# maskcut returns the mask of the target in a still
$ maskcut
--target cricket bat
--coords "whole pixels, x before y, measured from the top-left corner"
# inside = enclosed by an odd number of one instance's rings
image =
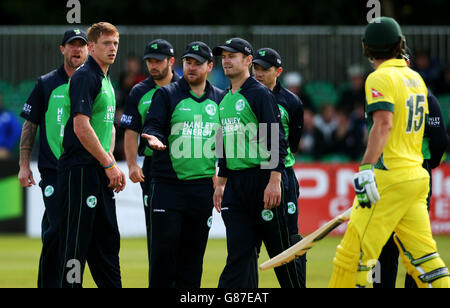
[[[266,270],[286,264],[299,257],[303,255],[310,249],[318,242],[328,235],[328,234],[350,218],[352,207],[327,223],[312,233],[307,236],[297,243],[273,258],[260,265],[260,270]]]

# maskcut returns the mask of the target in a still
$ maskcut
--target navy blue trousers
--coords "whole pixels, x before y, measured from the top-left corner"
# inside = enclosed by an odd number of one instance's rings
[[[231,171],[228,177],[222,204],[222,215],[226,228],[228,254],[226,264],[219,281],[219,288],[255,288],[255,271],[257,254],[261,241],[265,244],[269,256],[273,257],[288,248],[291,244],[286,221],[286,210],[283,204],[270,210],[264,210],[264,192],[270,177],[270,171],[258,169],[249,169],[241,171]],[[300,287],[295,261],[275,269],[276,276],[282,287]]]
[[[153,179],[151,196],[149,200],[150,222],[150,279],[149,284],[151,288],[200,288],[203,269],[203,261],[212,220],[213,200],[214,189],[212,179],[166,182]]]
[[[146,156],[142,168],[143,173],[145,177],[144,182],[140,183],[142,191],[143,203],[143,207],[145,219],[146,227],[147,249],[148,261],[150,264],[150,246],[151,248],[150,239],[150,218],[149,203],[152,197],[151,190],[152,192],[151,183],[151,167],[152,157],[150,156]]]
[[[285,203],[287,225],[290,236],[291,242],[292,246],[303,238],[299,234],[299,227],[298,223],[299,219],[299,209],[298,200],[300,193],[300,189],[299,184],[294,171],[293,166],[285,169],[282,175],[282,178],[284,190],[284,198],[283,202]],[[302,288],[306,288],[306,253],[301,257],[296,259],[294,262],[296,262],[297,274]]]
[[[57,172],[48,170],[41,172],[41,180],[39,184],[42,191],[45,208],[41,226],[42,249],[40,257],[38,275],[38,288],[55,288],[59,287],[60,268],[59,247],[58,249],[59,239],[58,231],[61,218],[61,212],[60,207],[57,201]]]
[[[120,236],[117,221],[114,194],[112,189],[108,188],[109,181],[102,167],[98,166],[87,166],[73,167],[67,170],[58,171],[58,198],[62,211],[62,216],[60,238],[60,251],[62,260],[60,285],[65,288],[77,288],[82,287],[82,281],[85,265],[87,260],[93,279],[99,288],[118,288],[122,287],[119,262]]]

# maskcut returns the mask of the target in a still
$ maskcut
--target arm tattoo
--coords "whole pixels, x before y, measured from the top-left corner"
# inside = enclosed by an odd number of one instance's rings
[[[37,131],[37,125],[27,120],[24,124],[22,129],[22,133],[20,143],[20,163],[29,162],[31,157],[31,155],[33,148]]]

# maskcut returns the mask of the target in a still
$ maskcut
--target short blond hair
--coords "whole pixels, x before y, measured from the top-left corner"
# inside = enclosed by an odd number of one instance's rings
[[[110,23],[106,22],[99,22],[90,26],[87,32],[87,37],[89,42],[93,42],[96,43],[99,37],[104,34],[111,35],[115,35],[119,36],[119,33],[116,27]]]

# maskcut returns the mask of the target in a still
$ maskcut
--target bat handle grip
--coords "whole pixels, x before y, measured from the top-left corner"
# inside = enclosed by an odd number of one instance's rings
[[[341,215],[342,219],[346,220],[345,221],[350,219],[350,218],[352,212],[352,208],[350,208],[347,210]]]

